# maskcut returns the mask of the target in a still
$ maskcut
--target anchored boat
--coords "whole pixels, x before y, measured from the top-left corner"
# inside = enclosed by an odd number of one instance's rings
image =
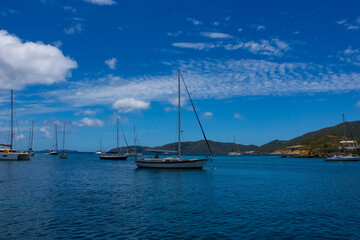
[[[180,115],[181,117],[180,104],[180,78],[181,78],[186,90],[199,124],[208,147],[212,155],[212,151],[204,133],[203,129],[196,111],[185,82],[179,69],[178,72],[178,157],[172,158],[166,157],[168,158],[161,158],[157,155],[152,158],[142,158],[136,157],[135,162],[139,168],[162,168],[167,169],[174,168],[181,169],[202,168],[210,158],[206,157],[201,159],[191,158],[182,158],[181,155],[181,120]]]

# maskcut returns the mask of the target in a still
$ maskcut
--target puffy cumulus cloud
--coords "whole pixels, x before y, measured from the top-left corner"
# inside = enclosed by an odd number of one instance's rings
[[[113,0],[85,0],[83,1],[87,2],[97,5],[113,5],[117,3]]]
[[[133,98],[124,98],[118,100],[113,104],[113,108],[117,109],[120,112],[132,112],[132,111],[148,109],[150,106],[150,102],[145,101],[137,100]]]
[[[212,117],[213,115],[213,113],[211,112],[204,112],[203,115],[205,117]]]
[[[42,126],[39,130],[43,135],[44,137],[49,139],[51,138],[50,127],[46,126]]]
[[[59,82],[64,81],[67,77],[71,76],[70,70],[77,68],[77,63],[68,57],[65,57],[59,49],[53,46],[44,44],[40,42],[27,42],[23,43],[18,37],[11,35],[6,30],[0,30],[0,89],[20,89],[28,85],[40,84],[44,84],[48,85]]]
[[[109,68],[115,70],[116,68],[117,59],[116,58],[113,58],[105,60],[105,64],[107,64]]]
[[[85,117],[86,118],[84,118],[78,122],[73,122],[73,125],[80,127],[102,127],[103,125],[103,121],[102,121],[98,119],[94,119]]]
[[[241,119],[244,117],[242,115],[238,113],[234,113],[233,116],[233,117],[237,119]]]

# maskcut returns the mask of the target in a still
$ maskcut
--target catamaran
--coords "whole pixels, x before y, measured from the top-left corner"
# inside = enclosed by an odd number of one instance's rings
[[[348,152],[348,150],[357,150],[359,147],[356,141],[354,140],[347,140],[346,133],[346,124],[344,115],[343,113],[343,117],[344,137],[344,141],[341,141],[340,144],[343,147],[339,147],[339,150],[343,149],[346,151],[343,153],[339,153],[325,159],[325,161],[337,161],[341,162],[346,161],[360,161],[360,156],[357,154],[353,154]]]
[[[142,158],[136,157],[135,162],[139,168],[163,168],[168,169],[172,168],[185,169],[198,168],[202,168],[210,158],[206,157],[201,159],[191,158],[181,158],[181,120],[180,115],[181,117],[180,104],[180,77],[183,82],[191,103],[201,129],[205,140],[210,151],[212,156],[212,151],[209,144],[207,140],[196,111],[186,84],[179,69],[178,71],[178,152],[178,157],[170,158],[172,157],[161,158],[157,155],[153,158]]]
[[[18,152],[17,153],[14,149],[13,151],[13,140],[14,136],[13,125],[14,113],[13,94],[13,90],[11,90],[11,119],[10,138],[10,144],[0,144],[0,145],[4,147],[8,147],[11,149],[5,148],[0,149],[0,160],[14,160],[12,161],[19,160],[30,160],[31,158],[31,153],[22,151]]]

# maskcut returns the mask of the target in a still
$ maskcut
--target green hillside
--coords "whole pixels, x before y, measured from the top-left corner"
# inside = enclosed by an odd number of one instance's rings
[[[261,151],[268,152],[272,152],[279,149],[285,148],[290,146],[306,144],[314,144],[317,142],[319,143],[315,146],[319,146],[318,147],[322,144],[320,136],[324,136],[328,135],[328,137],[323,139],[322,140],[326,139],[330,141],[329,144],[334,144],[331,142],[335,139],[329,136],[338,136],[337,141],[338,146],[339,141],[343,139],[344,131],[344,127],[343,123],[342,123],[335,126],[321,129],[320,130],[308,133],[290,140],[280,141],[282,140],[275,140],[263,145],[259,148]],[[360,121],[356,121],[352,122],[347,122],[345,132],[348,137],[352,136],[355,138],[360,139]]]

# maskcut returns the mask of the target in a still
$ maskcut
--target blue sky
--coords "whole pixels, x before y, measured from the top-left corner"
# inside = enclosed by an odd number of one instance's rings
[[[22,140],[22,146],[27,147],[31,120],[35,121],[35,150],[51,148],[54,142],[54,123],[59,124],[59,142],[63,121],[67,126],[67,148],[85,151],[98,150],[100,137],[107,149],[115,146],[115,123],[118,116],[129,143],[133,144],[133,127],[135,123],[141,145],[156,146],[176,141],[176,120],[177,68],[181,70],[190,90],[208,138],[216,141],[231,142],[235,133],[238,143],[261,145],[276,139],[287,140],[305,133],[340,123],[342,113],[350,121],[359,120],[360,102],[360,1],[183,1],[175,3],[170,1],[73,0],[15,0],[0,2],[0,116],[4,122],[9,106],[10,89],[14,89],[16,113]],[[184,141],[199,140],[202,136],[184,91],[182,112]],[[8,142],[7,124],[2,122],[1,142]],[[21,143],[17,140],[17,147],[21,149]]]

